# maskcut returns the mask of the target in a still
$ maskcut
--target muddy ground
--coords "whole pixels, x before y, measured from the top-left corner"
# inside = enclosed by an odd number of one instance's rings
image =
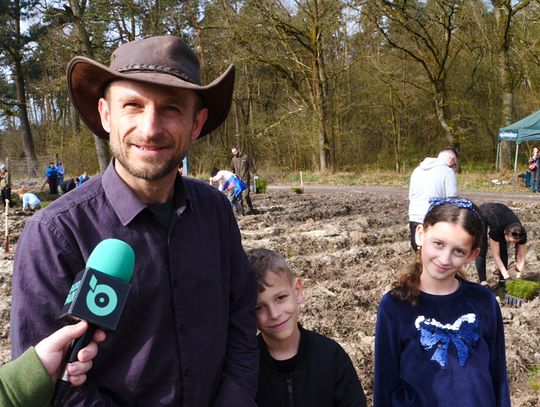
[[[406,195],[402,192],[391,193],[384,191],[326,193],[322,191],[296,194],[287,189],[253,196],[258,213],[239,218],[245,248],[266,247],[279,251],[289,262],[293,271],[304,279],[305,298],[301,320],[305,327],[316,330],[337,340],[351,356],[361,379],[370,403],[372,399],[374,338],[377,304],[396,276],[414,259],[408,241],[407,206]],[[508,367],[514,406],[540,406],[540,377],[529,372],[532,366],[540,367],[540,300],[536,299],[519,308],[512,308],[502,302],[501,306],[505,325]],[[507,204],[515,211],[528,229],[529,239],[525,277],[540,278],[540,200],[508,200],[501,196],[499,201]],[[0,250],[0,362],[7,362],[9,354],[8,338],[12,253],[5,254]],[[10,215],[13,227],[12,245],[25,221],[25,215]],[[490,285],[496,286],[495,263],[489,261]],[[476,281],[474,265],[465,270],[471,280]],[[474,196],[476,203],[486,202],[486,197]]]

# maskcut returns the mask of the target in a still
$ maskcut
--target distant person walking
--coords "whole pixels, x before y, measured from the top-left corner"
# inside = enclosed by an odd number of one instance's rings
[[[45,174],[46,178],[46,182],[48,183],[51,195],[55,195],[58,194],[58,170],[53,162],[50,162]]]
[[[515,257],[516,263],[515,267],[517,272],[516,277],[520,278],[525,266],[525,260],[527,237],[526,230],[514,212],[504,204],[498,203],[486,203],[479,206],[480,211],[485,221],[485,226],[479,254],[475,261],[478,275],[481,284],[486,285],[486,260],[488,248],[488,240],[492,253],[493,257],[498,269],[499,279],[499,285],[502,286],[506,280],[510,279],[511,277],[508,271],[508,246],[513,245],[515,249]]]
[[[415,234],[417,226],[423,223],[424,219],[429,207],[429,199],[432,197],[454,197],[458,196],[458,188],[456,175],[453,169],[457,165],[458,156],[456,150],[450,147],[447,147],[440,151],[436,158],[430,157],[425,158],[413,172],[410,179],[409,198],[409,222],[411,246],[416,253],[418,247],[415,240]]]
[[[2,206],[5,206],[7,199],[9,202],[8,206],[12,206],[11,199],[11,177],[9,172],[5,164],[0,164],[0,187],[2,203]]]
[[[538,168],[540,164],[540,158],[538,152],[538,148],[534,147],[532,151],[532,155],[529,159],[529,166],[528,168],[530,172],[531,176],[531,183],[530,185],[532,192],[539,192],[540,188],[539,182],[540,174],[540,169]]]
[[[250,196],[250,188],[251,174],[254,170],[252,163],[248,156],[244,152],[243,154],[239,148],[236,146],[231,149],[233,156],[231,160],[230,168],[233,173],[248,186],[241,194],[240,204],[241,204],[244,211],[246,204],[250,211],[243,212],[249,214],[254,212],[254,210]]]

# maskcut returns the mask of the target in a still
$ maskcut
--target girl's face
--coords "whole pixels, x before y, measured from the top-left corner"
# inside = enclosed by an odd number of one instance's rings
[[[422,273],[420,277],[421,283],[431,285],[442,285],[447,283],[454,279],[455,275],[462,266],[472,261],[479,254],[479,247],[472,251],[473,237],[461,226],[453,223],[445,222],[439,222],[434,225],[424,228],[421,224],[416,231],[416,241],[422,246],[421,251]]]

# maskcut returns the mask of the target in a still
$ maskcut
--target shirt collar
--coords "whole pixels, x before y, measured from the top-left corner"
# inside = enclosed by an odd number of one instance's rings
[[[116,214],[124,226],[128,224],[140,213],[147,208],[146,203],[142,202],[126,183],[119,177],[114,167],[114,157],[104,173],[102,179],[102,184],[107,198]],[[182,177],[178,175],[175,180],[173,200],[175,211],[180,215],[187,207],[191,209],[191,201],[189,191],[185,182]]]

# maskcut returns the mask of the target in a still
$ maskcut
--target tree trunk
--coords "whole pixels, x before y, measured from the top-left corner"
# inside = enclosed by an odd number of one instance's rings
[[[442,80],[440,81],[435,81],[433,84],[434,88],[435,104],[437,116],[439,122],[446,134],[446,138],[450,146],[455,146],[459,144],[455,133],[455,129],[448,123],[448,119],[450,115],[449,109],[447,101],[447,94],[444,81]]]
[[[17,56],[14,62],[15,74],[15,80],[19,118],[21,122],[23,144],[27,165],[27,173],[30,178],[38,175],[38,170],[33,141],[28,115],[23,72],[19,57]]]
[[[511,11],[505,1],[494,2],[494,14],[496,22],[497,36],[497,55],[499,78],[499,83],[501,91],[501,117],[502,121],[500,127],[504,127],[512,123],[513,109],[513,89],[512,76],[509,63],[509,35],[511,15]],[[500,146],[500,163],[499,167],[503,175],[511,165],[510,154],[510,142],[502,142]]]
[[[70,0],[70,4],[73,14],[73,23],[76,29],[80,41],[86,50],[86,55],[90,58],[94,59],[94,54],[90,38],[84,24],[84,10],[79,3],[78,0]],[[109,164],[110,158],[108,143],[94,134],[94,139],[100,172],[104,172]]]
[[[401,158],[402,143],[401,126],[401,119],[400,112],[401,110],[396,108],[394,101],[394,92],[392,88],[390,88],[390,95],[391,115],[393,128],[394,138],[394,150],[395,168],[397,173],[400,173],[402,165]]]

